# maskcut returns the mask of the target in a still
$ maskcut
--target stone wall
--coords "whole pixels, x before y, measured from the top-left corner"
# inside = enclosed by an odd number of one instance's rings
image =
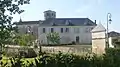
[[[86,53],[91,53],[91,48],[89,44],[89,47],[84,46],[80,46],[79,44],[79,46],[75,45],[76,46],[56,46],[58,47],[55,46],[51,47],[53,46],[49,47],[44,47],[43,45],[42,50],[43,51],[52,53],[56,53],[60,51],[64,53],[73,53],[77,54]]]
[[[60,51],[64,53],[68,53],[81,54],[91,53],[91,45],[73,45],[71,46],[42,46],[42,52],[53,53],[58,53]],[[22,47],[14,47],[16,48],[12,47],[8,47],[4,50],[8,51],[12,52],[10,51],[14,51],[18,52],[18,49]],[[39,49],[39,48],[33,48],[38,55]]]

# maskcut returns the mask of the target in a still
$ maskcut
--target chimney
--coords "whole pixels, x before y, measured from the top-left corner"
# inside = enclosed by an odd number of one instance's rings
[[[96,21],[95,19],[95,23],[96,25]]]

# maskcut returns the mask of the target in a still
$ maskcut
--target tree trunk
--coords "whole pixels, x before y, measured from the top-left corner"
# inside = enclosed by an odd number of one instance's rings
[[[0,43],[0,60],[2,60],[2,52],[3,46],[2,48],[2,43]]]

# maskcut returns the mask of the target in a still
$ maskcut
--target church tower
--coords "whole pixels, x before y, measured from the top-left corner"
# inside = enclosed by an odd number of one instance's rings
[[[55,11],[47,10],[48,11],[44,11],[44,17],[46,21],[48,19],[52,19],[56,18],[56,12]]]

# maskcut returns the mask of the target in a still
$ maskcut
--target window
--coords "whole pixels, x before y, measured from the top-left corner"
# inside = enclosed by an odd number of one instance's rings
[[[66,20],[66,23],[64,24],[69,25],[69,20]]]
[[[76,33],[79,33],[79,28],[74,28],[74,32]]]
[[[63,28],[61,28],[61,33],[63,33]]]
[[[54,28],[51,28],[51,32],[54,32]]]
[[[54,13],[52,13],[52,16],[54,16]]]
[[[69,28],[66,28],[65,32],[69,32]]]
[[[46,30],[44,29],[46,28],[43,28],[43,32],[44,34]]]
[[[45,14],[48,16],[50,16],[50,14],[48,13]]]
[[[27,28],[27,32],[31,32],[31,26],[28,26]]]

